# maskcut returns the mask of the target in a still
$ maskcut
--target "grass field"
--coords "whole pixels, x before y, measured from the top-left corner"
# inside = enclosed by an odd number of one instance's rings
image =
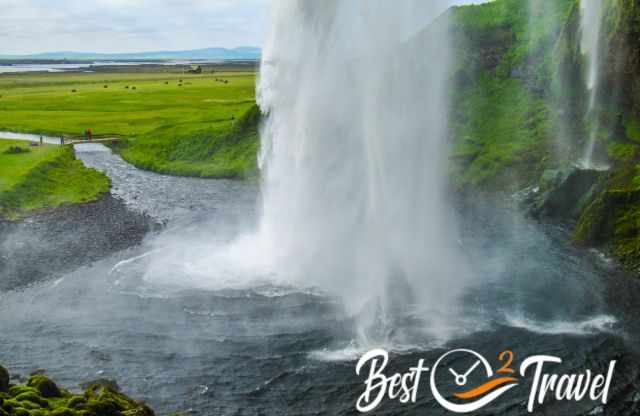
[[[90,127],[96,135],[107,134],[128,138],[118,150],[129,161],[143,168],[176,174],[215,177],[245,177],[254,172],[257,146],[257,125],[237,126],[246,113],[255,106],[255,74],[252,70],[232,68],[206,69],[203,74],[186,74],[171,66],[163,72],[156,68],[145,73],[142,65],[123,73],[121,68],[111,73],[61,73],[5,75],[0,76],[0,130],[36,133],[78,135]],[[258,118],[248,117],[257,124]]]
[[[95,200],[102,194],[108,192],[110,184],[108,178],[103,174],[93,169],[86,168],[80,161],[75,159],[73,151],[70,147],[63,147],[52,145],[45,145],[41,147],[31,147],[25,142],[0,139],[0,216],[11,218],[18,218],[32,210],[52,208],[65,204],[87,202]],[[6,153],[11,147],[20,147],[25,153]]]

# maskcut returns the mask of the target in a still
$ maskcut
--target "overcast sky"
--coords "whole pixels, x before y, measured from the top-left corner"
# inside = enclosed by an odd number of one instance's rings
[[[0,0],[0,54],[26,54],[56,51],[107,52],[130,52],[160,50],[180,50],[213,47],[262,46],[268,11],[268,0]]]

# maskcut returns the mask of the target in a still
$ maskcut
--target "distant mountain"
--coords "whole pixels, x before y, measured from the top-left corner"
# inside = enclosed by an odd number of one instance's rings
[[[58,52],[52,52],[28,55],[0,55],[0,59],[9,59],[16,60],[20,59],[31,60],[60,60],[64,59],[71,60],[144,60],[193,59],[248,60],[259,59],[261,55],[261,49],[256,47],[239,47],[234,49],[220,48],[209,48],[180,51],[159,51],[132,53],[104,53],[64,51]]]

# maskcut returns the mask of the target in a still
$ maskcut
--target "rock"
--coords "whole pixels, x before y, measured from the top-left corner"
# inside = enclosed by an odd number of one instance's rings
[[[37,394],[32,392],[25,392],[15,397],[14,399],[19,402],[24,402],[26,401],[36,405],[39,407],[45,408],[49,407],[48,402]]]
[[[104,387],[111,390],[116,392],[120,392],[120,388],[116,381],[110,379],[102,378],[83,383],[81,383],[80,386],[83,390],[87,390],[91,389],[95,387]]]
[[[597,170],[583,169],[573,166],[565,168],[544,171],[540,183],[540,190],[534,200],[531,210],[532,214],[537,217],[548,217],[553,219],[575,221],[579,218],[587,203],[591,200],[598,181],[603,173]]]
[[[78,413],[70,409],[62,407],[63,408],[58,408],[51,412],[51,416],[76,416],[79,414]]]
[[[116,382],[109,380],[98,380],[90,383],[83,395],[78,395],[58,387],[55,383],[39,371],[31,375],[27,385],[14,384],[9,387],[9,374],[7,370],[0,366],[0,372],[5,385],[4,391],[0,392],[0,416],[146,416],[154,416],[154,412],[145,404],[131,398],[120,392]]]
[[[9,387],[10,376],[8,371],[1,365],[0,366],[0,392],[7,392]]]
[[[56,384],[51,380],[47,377],[41,374],[37,374],[30,377],[27,383],[27,386],[32,387],[39,391],[42,396],[47,398],[58,397],[62,397],[62,393]]]
[[[133,416],[154,416],[154,412],[147,406],[143,403],[132,399],[120,392],[112,388],[107,385],[94,383],[86,389],[84,396],[87,400],[87,408],[99,415],[111,415],[114,410],[124,415]]]

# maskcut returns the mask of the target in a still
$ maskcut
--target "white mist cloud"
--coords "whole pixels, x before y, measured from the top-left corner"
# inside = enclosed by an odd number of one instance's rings
[[[130,52],[148,50],[187,49],[216,46],[226,47],[245,46],[261,46],[263,38],[269,0],[19,0],[0,0],[0,54],[16,54],[66,50],[100,52]]]

